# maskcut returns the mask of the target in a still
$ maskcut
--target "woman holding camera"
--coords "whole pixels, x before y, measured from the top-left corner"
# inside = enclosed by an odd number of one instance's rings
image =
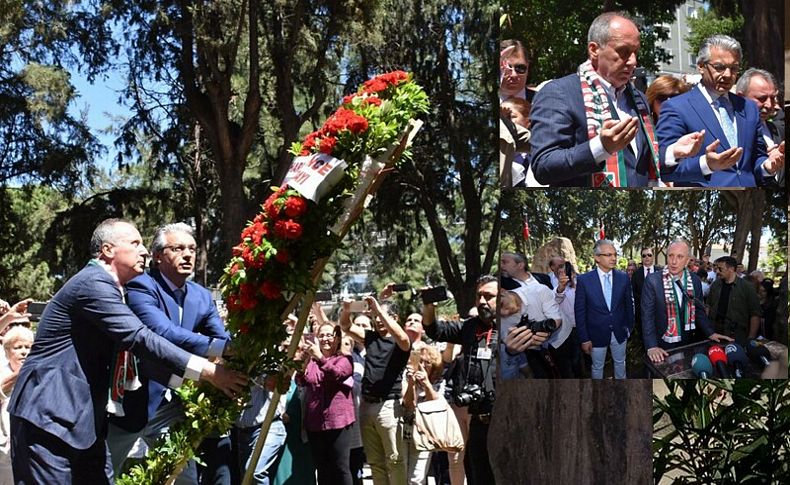
[[[575,301],[576,273],[570,263],[566,261],[566,264],[558,269],[558,284],[555,290],[555,299],[559,306],[563,324],[548,340],[550,351],[556,363],[561,378],[581,378],[581,355],[576,330],[574,307]]]
[[[305,387],[305,415],[304,426],[307,431],[310,445],[318,472],[318,485],[352,485],[349,457],[350,453],[351,426],[355,420],[355,415],[352,392],[353,386],[353,364],[351,356],[340,353],[341,328],[325,322],[318,327],[315,340],[305,342],[301,348],[306,364],[305,368],[297,374],[297,383]]]
[[[429,401],[440,399],[442,392],[438,389],[444,367],[440,352],[434,347],[420,341],[413,344],[412,357],[406,369],[406,388],[403,399],[405,414],[404,439],[407,445],[407,461],[408,485],[421,485],[425,483],[431,451],[418,451],[412,437],[416,406],[418,402]]]

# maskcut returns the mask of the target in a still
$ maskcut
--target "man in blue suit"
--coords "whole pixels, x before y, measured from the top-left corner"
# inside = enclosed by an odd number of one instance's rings
[[[784,167],[784,149],[772,151],[769,156],[766,152],[766,144],[762,136],[760,113],[755,103],[729,92],[735,83],[741,60],[741,45],[734,39],[725,35],[714,35],[705,40],[698,54],[697,67],[702,77],[701,83],[689,92],[669,99],[662,106],[657,128],[660,151],[662,179],[681,186],[722,187],[753,187],[771,178]],[[671,148],[683,135],[695,133],[703,138],[697,150],[684,157],[679,157]]]
[[[111,371],[117,352],[129,350],[142,359],[157,361],[170,376],[170,385],[180,385],[184,378],[207,380],[232,398],[243,389],[247,380],[242,374],[227,370],[179,348],[149,330],[123,302],[122,286],[143,271],[147,251],[136,228],[127,222],[112,218],[99,224],[92,236],[90,249],[94,259],[59,290],[41,316],[34,345],[18,377],[8,408],[11,419],[11,439],[13,472],[17,483],[36,484],[112,484],[112,471],[105,439]]]
[[[679,239],[668,246],[667,265],[662,271],[653,272],[645,279],[641,297],[641,314],[643,343],[652,362],[661,362],[669,355],[667,350],[684,345],[696,340],[695,334],[702,335],[713,341],[732,340],[728,337],[715,333],[707,317],[702,299],[702,287],[699,278],[686,268],[691,254],[688,244]]]
[[[183,223],[163,225],[156,231],[152,246],[153,269],[134,278],[126,285],[128,305],[146,326],[179,347],[194,354],[209,358],[222,356],[230,340],[209,291],[188,279],[193,273],[197,248],[191,227]],[[154,362],[140,362],[141,389],[124,394],[123,416],[111,418],[108,439],[115,473],[120,472],[125,459],[138,437],[142,437],[150,446],[173,424],[184,418],[180,401],[156,378],[162,374],[161,369]],[[191,461],[177,483],[195,482],[198,478],[195,463]],[[206,447],[217,443],[207,440]],[[212,450],[206,449],[213,456]]]
[[[555,186],[605,186],[632,187],[646,186],[651,182],[657,183],[657,149],[651,142],[653,129],[645,96],[629,84],[637,63],[636,55],[640,46],[639,31],[632,21],[620,13],[607,12],[592,21],[588,34],[588,61],[581,65],[578,72],[553,81],[544,86],[535,97],[530,115],[532,131],[532,168],[539,183]]]
[[[592,356],[592,379],[602,379],[607,347],[611,347],[615,379],[626,379],[626,345],[634,325],[634,306],[630,282],[626,273],[614,269],[617,262],[617,252],[612,241],[602,239],[595,242],[594,257],[597,265],[596,269],[578,276],[574,309],[577,330],[583,351]]]

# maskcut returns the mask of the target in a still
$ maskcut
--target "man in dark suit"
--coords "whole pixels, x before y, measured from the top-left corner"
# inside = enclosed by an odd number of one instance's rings
[[[641,295],[645,279],[651,274],[657,271],[661,271],[663,267],[654,264],[654,258],[655,256],[653,248],[642,248],[640,254],[642,264],[637,269],[632,276],[631,281],[635,306],[635,316],[638,323],[641,318]]]
[[[765,140],[768,153],[781,148],[785,133],[784,122],[784,112],[780,109],[779,94],[775,77],[768,71],[762,69],[750,68],[743,73],[736,84],[736,93],[755,102],[759,110],[763,139]],[[779,170],[775,176],[766,180],[766,185],[784,186],[784,170]]]
[[[197,247],[190,226],[182,223],[164,225],[157,230],[152,245],[153,269],[134,278],[126,285],[128,305],[144,324],[159,335],[185,350],[204,357],[221,357],[227,346],[229,338],[209,291],[188,279],[193,273]],[[180,400],[155,378],[163,373],[154,362],[140,362],[141,389],[126,393],[123,402],[124,416],[111,418],[108,439],[115,473],[120,472],[125,459],[138,437],[142,437],[150,446],[174,423],[184,418]],[[180,477],[192,482],[197,481],[197,471],[192,460]],[[213,464],[214,450],[204,449],[209,455],[205,461]],[[205,448],[216,445],[216,439],[208,439]]]
[[[704,41],[697,58],[697,67],[702,77],[700,84],[689,92],[669,99],[662,105],[657,130],[660,149],[662,179],[673,182],[678,186],[729,187],[754,187],[784,168],[784,149],[774,150],[768,155],[762,133],[759,112],[755,104],[729,92],[734,85],[741,58],[741,45],[734,39],[725,35],[714,35]],[[684,157],[677,156],[674,149],[675,145],[683,136],[692,132],[701,135],[703,139],[697,150]]]
[[[638,27],[621,13],[607,12],[592,21],[588,34],[588,61],[581,65],[578,72],[546,84],[535,97],[531,112],[532,167],[538,182],[555,186],[601,186],[638,187],[657,183],[657,151],[651,140],[654,134],[646,98],[629,83],[637,63],[636,55],[640,47]]]
[[[147,251],[136,228],[128,222],[112,219],[102,222],[94,231],[90,246],[94,259],[60,289],[47,306],[40,320],[34,345],[20,373],[8,406],[11,422],[13,472],[17,483],[97,484],[111,483],[113,476],[105,439],[111,371],[117,352],[129,350],[142,359],[158,361],[171,376],[171,382],[178,383],[185,378],[206,380],[232,397],[244,388],[247,377],[188,353],[150,331],[123,302],[122,285],[143,272]]]
[[[686,268],[690,257],[689,245],[684,241],[678,240],[668,246],[667,268],[650,274],[645,281],[642,296],[642,335],[645,348],[652,362],[661,362],[669,355],[667,350],[684,345],[695,340],[695,334],[704,336],[714,341],[733,340],[725,336],[715,333],[713,327],[707,317],[702,299],[702,289],[701,282],[695,274]]]
[[[591,373],[593,379],[602,379],[607,347],[611,348],[615,379],[626,379],[626,352],[627,340],[633,330],[634,324],[634,312],[631,286],[626,273],[614,269],[617,262],[617,252],[612,241],[603,239],[596,241],[594,248],[594,256],[597,268],[578,277],[574,309],[577,330],[583,351],[592,356],[592,368]]]

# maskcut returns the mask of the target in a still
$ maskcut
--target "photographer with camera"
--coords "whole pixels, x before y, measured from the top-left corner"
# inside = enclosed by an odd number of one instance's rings
[[[503,352],[499,357],[501,376],[505,380],[519,376],[527,361],[526,352],[535,349],[539,350],[549,337],[561,324],[559,308],[554,300],[552,291],[538,283],[525,285],[510,277],[503,277],[499,311],[501,332],[505,335],[502,345]]]
[[[500,257],[499,269],[502,277],[521,286],[523,290],[520,296],[522,302],[530,308],[533,321],[540,322],[550,319],[556,320],[556,326],[560,327],[561,319],[559,308],[554,296],[553,287],[547,275],[527,271],[527,262],[525,256],[519,253],[509,252],[503,252]],[[516,352],[517,359],[526,360],[534,378],[559,377],[558,367],[549,353],[546,346],[530,347],[523,351]],[[503,335],[508,336],[509,327],[503,326],[501,330]],[[504,290],[516,290],[515,286],[511,285]],[[551,333],[555,329],[551,329],[546,333]],[[534,329],[533,333],[539,329]]]
[[[456,405],[469,407],[470,425],[465,454],[465,461],[467,472],[467,481],[469,485],[494,484],[494,477],[489,463],[487,447],[487,435],[494,399],[495,355],[498,340],[495,326],[496,318],[497,299],[499,288],[496,277],[487,274],[477,280],[476,301],[477,315],[460,322],[436,321],[434,302],[440,301],[430,297],[433,289],[423,290],[423,326],[428,337],[437,341],[459,344],[463,347],[450,378],[453,388],[453,400]]]

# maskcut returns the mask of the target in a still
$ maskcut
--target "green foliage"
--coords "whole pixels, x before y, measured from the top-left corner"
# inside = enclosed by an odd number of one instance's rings
[[[23,189],[0,188],[0,247],[5,248],[0,259],[0,298],[15,302],[29,297],[39,301],[45,301],[49,299],[62,281],[51,274],[51,261],[41,257],[43,236],[52,222],[55,212],[63,208],[68,202],[55,191],[44,187]]]
[[[790,389],[786,380],[689,380],[685,381],[663,381],[668,389],[667,396],[654,396],[653,421],[654,425],[653,454],[654,475],[656,485],[663,478],[672,478],[674,483],[735,485],[748,484],[785,484],[790,473]]]
[[[638,56],[639,65],[653,71],[657,71],[658,63],[669,61],[668,53],[658,46],[658,42],[668,38],[668,29],[661,25],[673,23],[676,8],[685,2],[681,0],[668,0],[644,2],[634,0],[581,2],[566,0],[510,0],[500,3],[500,7],[509,17],[509,22],[501,30],[500,39],[516,38],[524,42],[532,60],[528,82],[536,84],[574,72],[587,57],[587,34],[591,21],[604,11],[604,6],[609,10],[619,10],[629,12],[636,20],[641,32],[641,46]]]
[[[698,52],[705,39],[715,34],[724,34],[733,37],[743,44],[743,35],[744,19],[740,13],[732,12],[728,16],[724,16],[711,9],[706,11],[702,10],[697,18],[689,18],[688,22],[690,33],[685,39],[689,44],[689,48],[690,52]],[[747,59],[741,59],[741,65],[748,65]]]

